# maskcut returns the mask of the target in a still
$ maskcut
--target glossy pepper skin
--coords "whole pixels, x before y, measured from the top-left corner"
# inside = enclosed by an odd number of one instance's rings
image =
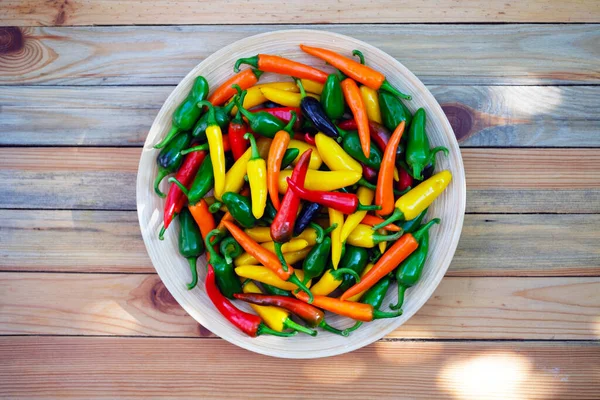
[[[154,183],[154,188],[155,192],[159,197],[164,198],[166,195],[160,191],[159,185],[166,176],[177,171],[183,162],[184,157],[180,152],[190,145],[191,139],[187,133],[182,133],[177,136],[164,148],[160,152],[156,160],[158,167],[158,173]]]
[[[359,247],[370,248],[374,247],[378,244],[382,242],[391,241],[397,240],[402,234],[402,232],[397,232],[391,235],[384,235],[373,231],[371,227],[367,225],[359,224],[349,235],[347,239],[348,244]]]
[[[292,127],[296,118],[294,112],[292,118],[284,128],[276,133],[269,148],[269,153],[267,158],[266,173],[266,186],[271,202],[278,211],[280,207],[280,202],[278,190],[278,180],[283,158],[293,135]]]
[[[245,138],[245,134],[248,132],[248,128],[243,120],[242,115],[238,110],[235,115],[234,119],[229,123],[228,130],[228,134],[232,153],[234,160],[238,160],[245,152],[249,145],[249,141]],[[242,95],[240,100],[244,105],[244,98]]]
[[[225,192],[222,197],[222,202],[226,205],[228,210],[236,221],[245,228],[253,228],[256,224],[256,219],[253,214],[251,202],[249,198],[240,194],[229,192]]]
[[[259,54],[253,57],[241,58],[237,60],[234,67],[234,71],[238,73],[240,65],[247,64],[257,68],[262,71],[297,77],[298,78],[309,79],[323,84],[327,78],[327,74],[313,67],[278,56],[263,54]]]
[[[355,120],[357,123],[357,128],[362,150],[365,157],[369,157],[370,153],[370,138],[367,113],[365,104],[364,103],[359,89],[355,81],[349,78],[343,80],[341,84],[346,102],[351,110]]]
[[[255,219],[259,219],[263,216],[266,205],[267,197],[267,170],[265,160],[261,158],[255,139],[251,134],[246,134],[245,138],[250,140],[252,155],[247,167],[247,172],[252,199],[252,213]]]
[[[382,160],[382,152],[375,146],[370,146],[370,151],[368,159],[364,155],[359,137],[356,131],[344,131],[338,128],[338,130],[343,138],[342,144],[345,151],[356,160],[374,169],[378,170]]]
[[[234,268],[237,275],[243,278],[251,279],[255,281],[268,284],[283,290],[291,291],[299,289],[297,285],[288,281],[282,279],[270,269],[259,265],[241,265]],[[303,279],[303,272],[300,270],[296,270],[293,275],[299,279]]]
[[[344,268],[353,270],[355,273],[360,274],[364,271],[369,261],[369,254],[366,248],[358,247],[350,245],[346,245],[346,249],[341,261],[341,264]],[[343,280],[339,288],[344,291],[356,283],[355,277],[349,274],[343,275]]]
[[[345,102],[343,93],[341,87],[341,83],[339,74],[335,73],[329,75],[324,85],[320,100],[326,115],[328,116],[331,121],[335,121],[341,119],[345,111]]]
[[[343,251],[344,244],[341,240],[341,233],[344,222],[344,216],[342,212],[337,210],[333,208],[328,208],[329,222],[330,226],[336,226],[331,233],[332,249],[331,254],[332,254],[331,258],[332,264],[334,269],[337,269],[341,259]]]
[[[395,129],[385,150],[378,178],[376,193],[375,198],[375,203],[381,207],[377,214],[382,215],[387,215],[394,211],[394,193],[393,189],[394,183],[394,173],[396,157],[396,149],[399,145],[405,129],[405,121],[401,121],[399,125]]]
[[[225,184],[225,176],[226,170],[225,155],[223,143],[223,137],[221,129],[217,123],[215,117],[215,110],[211,103],[206,101],[198,102],[198,106],[203,105],[208,107],[208,127],[206,128],[206,132],[213,168],[215,197],[220,198],[224,192]]]
[[[347,217],[341,232],[341,241],[345,242],[350,234],[360,223],[367,214],[367,210],[357,210]],[[358,199],[361,204],[370,205],[374,198],[374,192],[367,188],[363,187],[359,187],[357,191],[356,195]]]
[[[208,204],[204,200],[200,200],[197,204],[189,204],[188,208],[200,230],[203,240],[204,240],[209,233],[216,228],[216,224],[213,216],[210,212],[208,208]],[[207,261],[210,259],[210,253],[206,253]]]
[[[248,89],[256,84],[263,72],[255,69],[247,69],[233,76],[225,82],[219,87],[209,96],[208,101],[214,105],[219,106],[223,104],[233,96],[236,94],[236,87],[240,87],[243,90]]]
[[[362,296],[361,303],[372,305],[375,309],[379,309],[382,305],[388,290],[392,280],[388,277],[384,277],[371,288]],[[344,331],[347,333],[349,333],[359,328],[363,323],[362,321],[358,321],[354,326],[349,328]]]
[[[187,286],[188,290],[192,289],[196,286],[198,279],[196,264],[197,258],[204,253],[204,244],[199,227],[196,224],[191,214],[187,208],[182,208],[179,218],[180,223],[179,242],[179,251],[181,255],[187,259],[189,264],[192,280]]]
[[[307,173],[304,185],[307,189],[314,190],[331,191],[341,189],[345,187],[353,185],[359,182],[361,177],[361,173],[354,171],[324,171],[314,170],[310,169]],[[287,178],[291,177],[293,171],[285,170],[280,172],[279,183],[279,192],[283,194],[287,191],[288,187],[287,182]]]
[[[300,94],[301,98],[300,107],[303,115],[311,121],[318,131],[322,132],[328,136],[333,137],[337,137],[338,135],[337,129],[326,113],[320,101],[313,97],[307,96],[302,84],[299,80],[295,80],[300,89]]]
[[[183,182],[180,181],[176,178],[169,178],[169,182],[174,183],[188,199],[190,204],[196,204],[212,189],[214,181],[212,162],[209,155],[205,157],[188,191]],[[200,154],[200,152],[196,153],[189,153],[192,154]]]
[[[243,108],[238,96],[234,102],[243,116],[247,118],[251,130],[256,133],[269,138],[273,138],[275,134],[284,128],[286,124],[283,121],[266,111],[261,111],[253,113]],[[240,95],[242,92],[240,89]]]
[[[318,133],[315,137],[315,141],[316,147],[324,162],[331,171],[349,171],[362,172],[362,167],[359,162],[353,158],[338,144],[336,140],[321,133]]]
[[[369,120],[378,123],[382,123],[382,119],[379,102],[377,91],[364,85],[360,85],[360,92],[366,109],[367,115]]]
[[[304,278],[303,282],[306,284],[310,280],[322,274],[329,260],[331,248],[331,241],[330,237],[325,237],[321,243],[314,246],[305,259],[303,265]]]
[[[210,256],[209,261],[209,265],[213,267],[216,275],[216,281],[221,293],[228,298],[233,299],[233,294],[242,292],[241,284],[234,271],[233,264],[227,263],[225,259],[217,253],[212,244],[212,238],[220,235],[219,231],[215,229],[208,234],[204,240],[206,248]]]
[[[315,295],[313,303],[315,306],[333,313],[360,321],[368,322],[376,319],[389,318],[394,318],[399,316],[403,313],[401,311],[391,312],[384,312],[379,310],[368,304],[347,301],[343,301],[338,299],[324,296]],[[309,297],[304,293],[297,293],[296,297],[305,302]]]
[[[274,103],[287,107],[300,107],[303,98],[301,94],[287,91],[280,90],[266,87],[261,89],[261,91],[266,98]],[[314,94],[310,94],[307,96],[314,98],[318,101],[320,97]]]
[[[305,202],[297,217],[296,222],[294,226],[294,236],[297,236],[303,233],[309,225],[316,217],[319,212],[321,205],[317,203]]]
[[[277,332],[266,326],[258,316],[244,312],[235,307],[226,297],[222,295],[217,286],[214,268],[209,263],[208,270],[205,282],[205,290],[212,303],[217,309],[226,319],[243,332],[252,337],[255,337],[262,334],[268,334],[286,337],[293,336],[296,332],[289,333]]]
[[[287,291],[265,283],[261,283],[264,289],[267,293],[271,295],[289,297],[293,297],[290,291]]]
[[[434,161],[436,153],[441,151],[448,155],[448,148],[441,146],[431,149],[427,135],[425,131],[426,115],[425,110],[420,108],[415,114],[408,133],[408,138],[406,150],[406,162],[412,171],[412,176],[417,179],[423,179],[422,173],[426,166]]]
[[[342,284],[344,276],[348,274],[354,277],[354,279],[360,279],[357,273],[350,269],[346,268],[340,268],[336,270],[330,268],[323,274],[321,278],[311,289],[314,295],[327,296],[335,290]]]
[[[440,223],[440,219],[437,218],[430,221],[417,230],[413,235],[415,239],[419,243],[419,247],[407,258],[402,263],[398,268],[396,272],[396,279],[398,283],[398,302],[394,305],[390,305],[390,308],[396,310],[402,307],[404,300],[405,291],[416,284],[420,278],[425,264],[429,247],[429,230],[432,225]]]
[[[414,218],[410,220],[402,222],[399,226],[406,233],[412,233],[419,229],[426,214],[427,214],[428,208],[426,208]]]
[[[382,122],[381,122],[389,131],[393,131],[402,121],[406,121],[406,126],[409,127],[412,120],[412,114],[402,101],[392,94],[384,92],[379,92],[379,104],[381,112]]]
[[[296,121],[293,126],[293,130],[299,130],[302,122],[302,118],[301,111],[299,107],[275,107],[271,108],[265,108],[257,109],[250,111],[253,113],[260,113],[265,112],[279,119],[285,126],[292,118],[294,112],[296,115]]]
[[[298,157],[300,153],[300,150],[296,148],[289,148],[285,151],[281,164],[281,169],[284,169],[291,165]]]
[[[234,105],[233,103],[232,103],[224,107],[214,106],[214,117],[217,125],[221,128],[225,128],[230,121],[230,117],[229,115]],[[206,141],[206,130],[209,125],[209,113],[205,113],[198,121],[194,127],[192,134],[193,138],[201,142]],[[200,107],[197,108],[201,109]]]
[[[201,110],[195,105],[200,101],[205,100],[209,91],[209,86],[207,81],[203,76],[199,76],[195,79],[191,90],[181,104],[175,110],[172,117],[172,127],[170,131],[161,142],[154,146],[155,148],[159,149],[164,147],[181,131],[188,131],[192,128],[200,116]]]

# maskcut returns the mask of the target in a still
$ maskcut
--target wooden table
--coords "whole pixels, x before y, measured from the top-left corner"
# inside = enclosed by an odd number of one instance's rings
[[[2,0],[0,8],[0,90],[0,396],[8,398],[177,397],[210,398],[459,398],[600,398],[600,24],[600,2],[552,0],[517,1],[447,0],[354,2],[344,1],[297,2],[245,1],[216,1]],[[288,361],[252,354],[213,336],[184,312],[165,289],[149,261],[139,231],[135,207],[135,179],[142,144],[159,107],[181,78],[196,64],[221,47],[245,36],[291,26],[258,24],[293,24],[348,34],[371,43],[399,59],[426,84],[444,107],[462,147],[468,184],[467,214],[460,244],[448,274],[426,306],[402,328],[377,343],[347,355],[322,360]]]

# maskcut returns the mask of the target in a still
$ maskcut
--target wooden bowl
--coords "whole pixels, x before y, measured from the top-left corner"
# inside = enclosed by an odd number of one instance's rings
[[[265,33],[243,39],[218,51],[202,62],[185,77],[169,96],[152,125],[141,156],[137,180],[137,206],[142,235],[153,264],[168,290],[184,309],[203,326],[224,339],[243,348],[266,355],[288,358],[315,358],[343,354],[370,344],[401,326],[429,299],[447,270],[456,249],[463,223],[466,196],[465,177],[460,150],[450,125],[439,104],[423,83],[398,61],[375,47],[350,37],[324,31],[294,29]],[[195,76],[204,75],[214,89],[232,75],[235,60],[260,53],[275,54],[314,66],[330,72],[324,62],[302,52],[299,47],[300,43],[327,48],[350,57],[352,49],[360,49],[365,55],[367,64],[384,74],[392,85],[413,96],[413,100],[406,103],[413,112],[422,106],[428,112],[427,131],[432,146],[444,145],[450,150],[449,158],[438,154],[437,170],[450,169],[453,175],[453,181],[444,193],[430,208],[428,217],[440,217],[443,223],[432,228],[430,253],[420,283],[407,291],[403,314],[400,318],[379,320],[366,324],[346,338],[322,331],[315,338],[300,334],[290,338],[280,338],[271,336],[249,337],[239,331],[220,315],[205,293],[203,284],[206,273],[204,257],[198,259],[199,285],[189,292],[185,284],[191,280],[188,264],[178,253],[177,240],[179,226],[176,220],[168,230],[164,241],[158,240],[157,236],[163,220],[164,200],[157,197],[151,186],[157,173],[156,158],[159,152],[151,147],[170,130],[172,112],[190,91]],[[333,326],[344,328],[351,326],[355,321],[329,314],[327,320]],[[385,300],[383,309],[396,300],[396,286],[392,285]],[[264,74],[260,82],[284,80],[282,76]],[[240,308],[249,310],[248,305],[235,301]]]

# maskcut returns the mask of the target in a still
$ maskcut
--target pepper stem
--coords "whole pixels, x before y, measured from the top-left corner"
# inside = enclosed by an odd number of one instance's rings
[[[211,103],[207,100],[203,100],[196,103],[198,107],[206,106],[208,109],[208,116],[207,121],[209,126],[212,126],[217,125],[215,113],[215,108],[212,103]]]
[[[402,211],[397,208],[395,208],[394,212],[383,222],[377,225],[373,226],[373,230],[378,230],[383,228],[387,225],[403,219],[404,215]]]
[[[439,146],[430,150],[429,160],[430,161],[426,164],[435,163],[435,157],[437,153],[441,151],[442,152],[444,153],[446,157],[448,156],[449,152],[447,148],[443,146]]]
[[[361,279],[357,272],[349,268],[337,268],[339,269],[330,272],[334,277],[336,280],[340,280],[342,274],[348,274],[354,277],[356,281],[356,283],[359,283]]]
[[[175,126],[172,126],[172,127],[168,133],[158,144],[154,145],[155,150],[156,149],[161,149],[167,145],[179,132],[179,128]]]
[[[168,182],[172,183],[178,186],[179,188],[183,193],[186,197],[189,197],[189,193],[187,188],[178,180],[174,177],[170,177],[168,180]]]
[[[314,300],[313,294],[311,292],[305,284],[303,284],[295,274],[291,274],[287,281],[294,284],[299,287],[298,288],[304,292],[308,295],[309,299],[308,303],[311,304]]]
[[[202,145],[201,145],[189,148],[181,151],[180,154],[182,155],[186,155],[193,152],[201,151],[205,151],[209,150],[209,148],[208,144],[204,144]]]
[[[238,73],[239,71],[240,73],[240,65],[245,64],[258,68],[259,57],[257,54],[256,56],[244,58],[241,58],[237,60],[234,66],[234,72]]]
[[[374,308],[373,313],[373,320],[377,319],[394,318],[399,316],[403,314],[402,310],[400,310],[393,312],[385,312]]]
[[[363,322],[361,321],[357,321],[354,326],[351,327],[344,330],[345,334],[346,332],[346,336],[347,336],[352,332],[356,330],[361,326],[362,326]]]
[[[323,231],[323,232],[325,236],[329,234],[336,229],[337,229],[338,225],[338,223],[334,223],[329,227]]]
[[[399,283],[398,284],[398,299],[396,304],[390,304],[390,309],[395,310],[401,309],[402,306],[404,302],[405,292],[407,288],[407,287]]]
[[[405,94],[401,92],[397,89],[392,86],[386,79],[381,86],[380,89],[391,93],[403,99],[408,100],[412,100],[412,96],[410,95]]]
[[[212,245],[213,244],[211,240],[214,237],[221,234],[221,233],[218,229],[214,229],[208,233],[205,238],[205,246],[210,255],[211,260],[210,264],[214,264],[215,260],[219,259],[221,258]]]
[[[364,65],[365,65],[365,59],[363,53],[360,51],[355,49],[355,50],[352,51],[353,56],[357,56],[359,59],[361,64]]]
[[[296,331],[301,332],[314,337],[317,336],[317,331],[306,327],[295,322],[288,317],[284,322],[284,326],[287,328],[292,329]]]
[[[233,258],[240,256],[242,253],[242,249],[238,242],[232,237],[227,237],[221,241],[220,246],[220,251],[224,256],[227,264],[231,264],[233,262]]]
[[[254,160],[261,159],[261,157],[256,143],[256,139],[254,137],[251,133],[248,133],[244,134],[243,138],[250,141],[251,149],[251,156],[250,160]]]
[[[283,337],[289,337],[297,335],[297,331],[287,332],[279,332],[272,329],[267,326],[263,323],[261,322],[257,330],[256,336],[266,334],[274,336]]]
[[[219,211],[223,204],[222,203],[217,201],[217,202],[214,203],[210,205],[208,209],[211,214],[213,214]]]
[[[235,84],[231,86],[236,89],[238,91],[238,95],[235,99],[234,97],[234,102],[238,109],[238,113],[239,111],[243,116],[247,118],[250,123],[257,117],[254,114],[247,110],[243,107],[243,103],[241,100],[245,95],[245,91],[243,91],[239,85]]]
[[[234,118],[231,122],[235,124],[239,124],[239,125],[243,124],[242,114],[239,109],[236,110],[236,114]],[[247,92],[248,91],[241,91],[241,93],[238,93],[239,99],[240,104],[244,104],[245,99]],[[237,107],[235,100],[235,96],[234,99],[230,104],[232,104]],[[240,86],[235,84],[231,86],[236,89]]]
[[[438,224],[442,221],[438,218],[434,218],[419,228],[413,235],[415,239],[415,240],[420,241],[424,234],[435,224]]]
[[[290,121],[287,124],[282,130],[283,130],[289,133],[292,138],[294,137],[293,127],[296,122],[297,118],[296,112],[292,110],[290,113],[291,117]]]
[[[318,326],[319,327],[326,331],[336,334],[346,337],[350,334],[345,330],[340,330],[331,326],[328,324],[323,320]]]
[[[162,198],[164,198],[167,196],[160,190],[159,186],[162,181],[166,176],[170,174],[170,173],[167,169],[160,167],[159,170],[158,174],[154,182],[154,190],[157,195]]]
[[[357,207],[356,211],[369,211],[380,210],[381,208],[381,206],[377,205],[364,205],[360,203],[359,203]]]
[[[390,235],[383,235],[378,233],[374,233],[373,236],[373,242],[376,244],[386,241],[391,241],[396,240],[400,238],[404,232],[402,230]]]
[[[301,98],[302,99],[304,99],[306,96],[306,92],[304,87],[303,84],[300,79],[296,78],[293,78],[296,84],[300,90]]]
[[[325,236],[325,232],[323,228],[321,226],[314,222],[310,222],[309,225],[311,228],[315,229],[317,237],[316,240],[316,242],[320,244],[323,240]],[[338,225],[336,224],[335,224],[336,226]]]
[[[274,245],[275,253],[279,259],[280,262],[282,266],[282,268],[286,273],[288,270],[288,265],[284,257],[282,250],[282,243],[278,242],[274,242]]]
[[[195,257],[190,257],[188,259],[190,270],[192,277],[192,281],[186,285],[188,290],[192,290],[197,284],[198,280],[197,267],[197,263],[196,265],[197,258]]]
[[[160,241],[164,240],[164,235],[166,231],[166,229],[164,225],[165,224],[163,224],[159,232],[159,233],[158,237]]]
[[[361,177],[357,183],[358,185],[362,186],[371,190],[376,190],[376,185],[373,184],[367,181],[365,178]]]

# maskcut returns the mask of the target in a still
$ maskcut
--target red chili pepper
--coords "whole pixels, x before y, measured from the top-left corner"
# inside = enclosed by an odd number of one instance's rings
[[[159,239],[163,240],[164,236],[164,233],[174,218],[181,210],[187,201],[187,198],[176,184],[171,184],[165,203],[164,212],[164,221],[163,226],[159,234]],[[175,177],[182,185],[189,189],[189,187],[193,181],[207,153],[206,151],[197,151],[187,155],[182,164]]]
[[[244,139],[244,135],[248,132],[248,128],[241,118],[237,122],[237,116],[236,119],[232,120],[229,125],[228,131],[229,141],[231,148],[232,153],[234,160],[238,160],[245,152],[249,146],[248,140]]]
[[[401,191],[403,191],[407,189],[408,188],[413,186],[413,179],[411,175],[403,168],[399,166],[399,180],[396,184],[396,188]]]
[[[369,120],[369,126],[370,134],[371,138],[380,149],[384,151],[391,136],[391,133],[384,126],[373,121]],[[350,119],[342,122],[338,124],[339,128],[346,130],[357,130],[357,124],[354,119]]]
[[[301,186],[289,178],[287,178],[288,188],[300,199],[320,204],[324,206],[337,210],[345,214],[351,214],[357,211],[361,211],[378,210],[380,207],[373,205],[364,205],[360,203],[358,197],[353,193],[319,191],[306,189],[303,185]]]
[[[374,184],[377,180],[377,171],[370,167],[362,163],[361,164],[363,173],[363,177],[368,181]]]
[[[216,279],[213,267],[209,263],[208,272],[205,281],[205,291],[212,302],[222,315],[235,326],[243,332],[252,337],[258,336],[262,334],[271,334],[271,335],[287,337],[295,335],[298,332],[277,332],[267,327],[258,316],[240,310],[233,305],[219,290],[216,283]]]
[[[292,118],[292,110],[296,113],[297,118],[295,123],[293,127],[295,131],[300,128],[301,124],[301,112],[300,108],[296,107],[276,107],[274,108],[266,108],[254,109],[250,111],[253,113],[257,113],[263,111],[268,113],[278,118],[283,122],[288,123]]]
[[[304,141],[309,144],[311,145],[316,146],[315,137],[309,133],[305,133],[303,137]]]

